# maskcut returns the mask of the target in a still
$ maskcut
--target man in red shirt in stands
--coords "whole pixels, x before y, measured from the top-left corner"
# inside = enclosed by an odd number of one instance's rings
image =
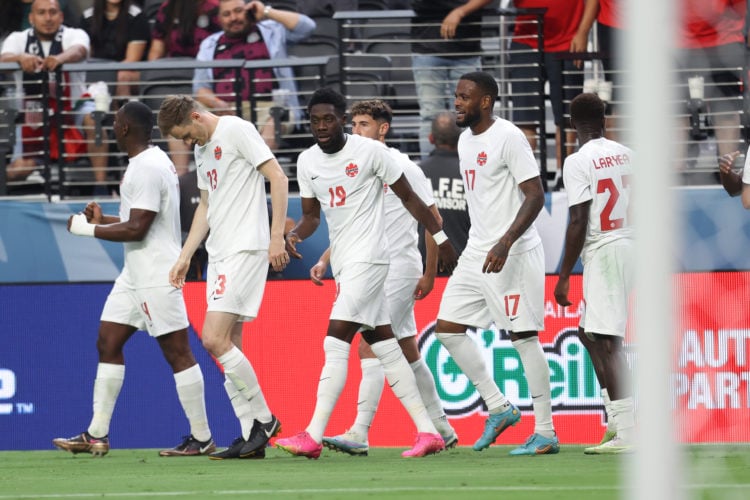
[[[561,130],[565,126],[563,101],[569,101],[583,90],[582,62],[559,58],[562,53],[587,51],[588,35],[597,15],[599,0],[513,0],[514,7],[521,9],[542,8],[547,9],[544,15],[542,78],[539,82],[537,22],[536,16],[527,14],[517,16],[510,52],[511,66],[510,75],[512,82],[513,121],[523,130],[533,149],[537,151],[538,139],[538,123],[541,119],[538,100],[539,86],[549,81],[549,94],[555,121],[558,165],[558,169],[562,168],[561,153]],[[575,136],[571,133],[568,142],[574,142]]]
[[[712,121],[719,156],[741,149],[740,144],[741,117],[743,108],[742,95],[743,72],[746,51],[744,31],[747,8],[747,0],[681,0],[679,12],[683,15],[678,42],[678,83],[687,89],[688,78],[699,76],[704,78],[704,101]]]

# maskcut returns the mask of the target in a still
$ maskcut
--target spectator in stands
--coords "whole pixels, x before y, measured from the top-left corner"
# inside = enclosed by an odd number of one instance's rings
[[[165,57],[193,57],[197,55],[200,43],[211,34],[219,31],[221,27],[218,18],[218,0],[165,0],[157,12],[152,32],[152,41],[147,60],[153,60]]]
[[[134,4],[134,0],[94,0],[93,6],[85,10],[82,15],[80,25],[89,35],[91,42],[91,57],[126,63],[144,60],[150,36],[148,22],[140,8]],[[119,97],[126,97],[131,95],[131,85],[139,80],[140,76],[138,72],[130,71],[119,71],[117,75],[117,86],[115,95]]]
[[[742,70],[745,66],[745,56],[746,52],[744,31],[747,8],[747,0],[725,0],[713,2],[702,0],[681,0],[682,26],[679,44],[678,65],[681,71],[680,77],[686,87],[688,77],[699,76],[704,78],[704,97],[713,125],[719,157],[732,152],[740,148],[740,120],[743,108],[742,97]]]
[[[420,166],[431,183],[436,205],[443,219],[443,228],[459,254],[463,252],[467,242],[470,223],[464,192],[464,185],[459,166],[459,160],[457,147],[459,137],[463,129],[456,124],[456,115],[452,112],[445,111],[437,114],[432,122],[432,127],[429,139],[434,148],[428,157],[421,162]],[[423,232],[420,231],[420,250],[424,257],[425,251]],[[446,276],[450,273],[440,272],[440,275]]]
[[[219,16],[223,31],[215,33],[202,42],[197,58],[201,61],[228,59],[256,60],[261,59],[282,59],[287,57],[287,43],[297,43],[308,37],[316,28],[315,22],[308,16],[289,11],[274,9],[270,6],[254,0],[247,4],[242,0],[220,0]],[[273,91],[277,89],[284,91],[286,108],[290,110],[288,124],[299,123],[302,119],[292,69],[287,67],[277,67],[272,70],[260,68],[245,75],[242,92],[243,116],[250,117],[250,81],[254,81],[255,103],[257,111],[257,127],[266,143],[272,149],[278,147],[275,131],[275,120],[270,113],[273,102]],[[231,102],[235,99],[233,84],[233,70],[197,68],[194,75],[193,90],[197,100],[216,114],[235,114]]]
[[[523,131],[535,152],[544,142],[544,138],[538,139],[538,122],[544,119],[544,108],[539,108],[538,93],[539,86],[549,82],[549,92],[556,130],[558,169],[562,171],[562,135],[565,124],[564,101],[569,101],[582,91],[583,77],[581,62],[561,58],[565,53],[587,52],[588,36],[598,11],[599,0],[513,0],[514,6],[519,9],[536,8],[547,8],[544,16],[542,81],[539,82],[537,21],[536,15],[526,14],[517,16],[511,47],[511,63],[510,76],[513,82],[512,99],[514,109],[513,120]],[[576,140],[572,131],[567,142],[572,143]]]
[[[80,127],[79,119],[89,110],[88,103],[84,104],[83,113],[76,114],[76,124],[66,122],[74,119],[59,113],[57,99],[48,96],[46,103],[42,101],[44,94],[40,72],[47,72],[50,83],[55,81],[55,71],[65,63],[71,63],[85,60],[89,50],[89,38],[85,31],[63,25],[63,14],[58,0],[33,0],[29,17],[32,27],[11,33],[4,41],[0,53],[0,62],[16,62],[22,70],[24,100],[23,104],[26,123],[21,129],[21,136],[16,139],[22,148],[16,152],[23,155],[20,161],[18,154],[12,161],[12,165],[25,167],[17,171],[25,176],[33,162],[38,165],[44,160],[45,140],[49,141],[49,158],[54,161],[58,160],[60,144],[57,127],[58,120],[65,120],[63,145],[68,160],[73,160],[85,153],[86,149],[82,136],[76,126]],[[70,74],[63,71],[62,76],[66,85],[62,86],[64,111],[72,111],[71,103],[83,94],[85,74],[80,72]],[[45,110],[50,114],[49,138],[45,137],[42,122],[42,115]]]
[[[166,0],[161,5],[156,13],[154,26],[151,35],[151,45],[147,57],[149,61],[167,57],[171,58],[178,57],[195,58],[202,41],[210,35],[221,30],[218,18],[218,0]],[[188,171],[192,153],[186,145],[170,137],[168,143],[170,155],[177,170],[180,175]]]
[[[0,19],[0,44],[12,32],[24,30],[30,28],[29,16],[33,0],[8,0],[4,3],[5,9]],[[7,169],[7,182],[26,181],[32,173],[36,171],[38,164],[36,159],[22,156],[21,143],[21,128],[19,127],[16,134],[17,141]],[[65,18],[70,19],[75,18],[70,15],[72,11],[65,0],[59,0]],[[20,194],[28,191],[23,189],[19,190],[10,188],[11,192]]]
[[[413,0],[412,7],[416,14],[413,20],[412,31],[412,66],[419,106],[420,122],[420,152],[424,158],[432,148],[429,142],[429,135],[433,118],[439,112],[453,109],[453,85],[463,74],[481,69],[480,45],[481,31],[479,10],[490,4],[492,0]]]
[[[140,8],[133,4],[133,0],[94,0],[93,6],[85,10],[82,15],[80,25],[89,35],[91,42],[91,56],[100,59],[110,60],[114,62],[137,62],[144,59],[149,38],[149,30],[148,23]],[[83,118],[83,125],[87,138],[91,161],[96,181],[100,183],[106,182],[108,160],[109,144],[103,141],[99,146],[95,144],[96,124],[91,114],[86,114]],[[140,73],[136,71],[118,71],[115,89],[115,98],[127,98],[132,94],[131,86],[140,80]],[[114,101],[119,104],[119,99]]]

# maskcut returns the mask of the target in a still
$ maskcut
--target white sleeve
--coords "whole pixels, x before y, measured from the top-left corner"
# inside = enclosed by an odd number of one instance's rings
[[[274,155],[253,124],[244,120],[236,119],[238,126],[232,123],[230,128],[233,142],[236,146],[239,152],[254,168],[258,168],[262,164],[267,161],[274,158]]]
[[[297,162],[297,179],[300,195],[303,198],[315,198],[315,196],[309,176],[306,172],[307,158],[311,154],[304,152],[299,155]]]
[[[90,51],[90,41],[89,36],[84,30],[75,28],[65,28],[63,31],[63,41],[62,39],[63,50],[66,50],[71,47],[77,45],[82,45],[86,48],[87,56]]]
[[[563,178],[565,189],[568,199],[568,206],[574,206],[592,200],[593,196],[591,192],[591,183],[588,177],[588,170],[581,163],[581,157],[577,154],[573,154],[565,159],[563,170]]]
[[[10,33],[4,41],[0,50],[0,54],[19,54],[23,53],[25,49],[26,39],[26,31],[18,31]]]
[[[371,140],[370,150],[373,168],[376,176],[386,184],[390,185],[398,180],[403,173],[403,169],[393,157],[390,153],[390,151],[384,144]]]
[[[540,175],[540,171],[532,150],[526,137],[520,129],[514,127],[511,133],[507,135],[505,147],[507,148],[506,153],[506,157],[508,161],[508,167],[517,184],[520,184],[525,181],[531,179]]]

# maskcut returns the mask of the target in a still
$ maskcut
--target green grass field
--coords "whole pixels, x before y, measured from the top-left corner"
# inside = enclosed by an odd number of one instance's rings
[[[514,500],[531,499],[613,499],[623,497],[623,467],[627,458],[622,456],[585,456],[580,446],[563,446],[559,455],[534,457],[509,457],[507,446],[495,446],[479,454],[466,446],[419,460],[400,458],[401,448],[372,448],[368,457],[352,457],[325,450],[319,461],[293,457],[277,449],[269,449],[265,460],[241,460],[213,461],[204,457],[186,458],[160,458],[153,449],[124,450],[114,449],[102,459],[88,455],[72,455],[58,450],[0,452],[0,499],[155,498],[275,498],[310,498],[333,499],[358,497],[400,499],[463,499],[506,498]],[[750,446],[698,446],[687,448],[684,456],[688,471],[685,475],[686,498],[715,499],[750,499]]]

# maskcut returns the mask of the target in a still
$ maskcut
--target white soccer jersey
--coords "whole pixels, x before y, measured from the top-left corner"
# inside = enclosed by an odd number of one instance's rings
[[[232,116],[224,116],[219,119],[216,129],[208,142],[203,146],[196,146],[195,153],[199,189],[208,191],[208,223],[210,230],[205,246],[211,260],[219,260],[241,251],[269,250],[270,234],[264,176],[257,170],[260,165],[275,157],[251,122]]]
[[[328,223],[331,252],[331,263],[334,276],[348,263],[361,262],[384,264],[389,262],[385,230],[383,200],[384,184],[390,184],[399,179],[403,172],[401,168],[393,159],[385,145],[377,141],[355,135],[347,135],[346,143],[341,150],[333,154],[326,154],[316,144],[300,154],[297,164],[300,196],[304,198],[317,198]]]
[[[143,240],[124,243],[124,268],[115,282],[129,288],[142,288],[169,285],[169,271],[179,256],[181,245],[179,206],[180,199],[178,178],[173,163],[159,147],[150,147],[134,157],[130,158],[120,186],[120,221],[128,221],[131,209],[142,209],[158,213]]]
[[[633,237],[628,215],[629,201],[629,177],[631,173],[632,150],[618,143],[602,137],[586,143],[575,153],[566,158],[563,170],[563,176],[569,207],[591,201],[590,212],[586,237],[581,260],[586,261],[586,253],[614,240]]]
[[[485,132],[475,135],[468,127],[460,136],[458,146],[460,165],[471,224],[467,245],[467,249],[484,253],[488,252],[506,232],[515,218],[524,198],[518,184],[541,175],[527,139],[520,129],[507,120],[495,117],[495,121]],[[541,240],[533,223],[524,234],[520,236],[509,250],[509,254],[524,252],[539,244]]]
[[[418,222],[404,206],[400,198],[385,185],[385,195],[384,199],[386,230],[390,259],[390,267],[389,276],[393,275],[402,278],[420,277],[422,273],[422,260],[418,245]],[[421,169],[405,154],[394,148],[389,148],[390,153],[395,162],[401,167],[406,178],[417,195],[428,207],[435,204],[430,183]]]

